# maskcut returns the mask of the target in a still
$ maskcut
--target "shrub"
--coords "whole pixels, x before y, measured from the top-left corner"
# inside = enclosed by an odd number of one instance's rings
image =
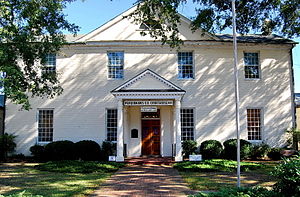
[[[44,160],[45,158],[45,147],[40,145],[35,145],[30,147],[30,151],[34,158],[40,161]]]
[[[270,146],[266,144],[260,144],[258,145],[254,145],[252,148],[252,150],[250,154],[250,158],[253,159],[261,159],[265,157],[266,157],[270,150]]]
[[[281,154],[282,148],[271,148],[268,154],[267,155],[270,159],[275,160],[280,160],[282,155]]]
[[[222,144],[219,141],[215,140],[209,140],[202,142],[200,146],[200,154],[202,154],[203,158],[206,159],[219,158],[223,150]]]
[[[5,134],[1,135],[0,136],[0,159],[3,158],[5,160],[7,158],[8,154],[9,153],[14,151],[16,146],[16,144],[14,140],[15,140],[16,136],[12,134],[3,133]]]
[[[108,160],[108,156],[116,156],[116,143],[111,142],[107,141],[103,141],[101,149],[101,160],[106,161]]]
[[[235,187],[236,188],[224,188],[217,192],[205,193],[200,192],[199,194],[195,195],[195,197],[280,197],[281,195],[276,193],[272,191],[266,190],[268,189],[260,187],[246,188],[242,188],[244,187],[239,188]]]
[[[224,148],[223,155],[223,157],[227,159],[236,160],[237,156],[237,140],[235,139],[228,139],[230,140],[226,140],[223,144]],[[252,144],[246,140],[240,139],[240,157],[241,159],[245,159],[249,157],[251,152]]]
[[[70,141],[66,140],[62,141],[58,141],[52,142],[46,145],[45,148],[45,154],[46,160],[70,160],[75,159],[74,143]]]
[[[88,140],[84,140],[76,143],[75,144],[76,158],[83,159],[81,160],[88,161],[95,161],[100,159],[100,156],[101,152],[99,144],[94,141]]]
[[[278,192],[284,195],[284,196],[293,197],[300,196],[300,157],[298,156],[296,157],[287,159],[283,159],[283,163],[282,163],[275,167],[274,171],[270,173],[274,176],[278,179],[278,181],[274,186],[274,191]]]
[[[183,141],[182,146],[183,151],[182,152],[184,157],[186,158],[190,155],[194,154],[197,149],[197,142],[192,140],[185,140],[187,141]]]

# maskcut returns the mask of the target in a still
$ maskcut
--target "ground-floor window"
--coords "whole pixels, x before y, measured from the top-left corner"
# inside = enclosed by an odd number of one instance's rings
[[[182,108],[181,111],[181,137],[182,141],[189,140],[194,140],[194,109],[190,108]]]
[[[117,109],[106,109],[106,125],[107,137],[107,141],[117,141],[117,113]]]
[[[248,140],[261,140],[261,109],[257,108],[253,108],[251,109],[247,109],[247,126],[248,136]]]
[[[53,109],[39,109],[38,112],[38,142],[52,142],[53,140]]]

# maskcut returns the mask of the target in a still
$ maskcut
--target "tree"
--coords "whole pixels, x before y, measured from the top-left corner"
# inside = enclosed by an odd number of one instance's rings
[[[261,33],[265,35],[271,34],[273,32],[289,38],[295,37],[299,37],[300,33],[300,0],[236,0],[237,26],[237,33],[246,34],[250,32]],[[137,10],[129,16],[138,24],[150,20],[156,20],[161,26],[161,28],[154,29],[151,31],[143,31],[142,34],[147,34],[147,33],[156,38],[160,38],[163,44],[168,43],[172,48],[182,43],[178,36],[178,26],[180,17],[177,11],[180,5],[187,3],[187,0],[137,0]],[[192,30],[199,28],[212,33],[221,32],[227,28],[231,28],[232,24],[232,19],[231,6],[232,0],[193,0],[197,14],[192,20]]]
[[[22,105],[22,109],[30,109],[29,96],[53,97],[61,93],[62,89],[57,78],[56,73],[41,72],[42,66],[46,61],[47,54],[56,54],[59,50],[66,42],[63,32],[65,30],[75,34],[79,28],[75,25],[68,22],[65,18],[63,11],[67,3],[75,0],[0,0],[0,72],[5,73],[5,77],[1,79],[1,84],[4,85],[4,92],[7,98],[18,104]]]

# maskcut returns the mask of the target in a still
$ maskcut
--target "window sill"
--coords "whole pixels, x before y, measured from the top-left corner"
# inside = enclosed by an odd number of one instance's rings
[[[255,144],[259,144],[263,143],[263,140],[248,140],[250,143]]]
[[[50,141],[48,142],[37,142],[37,145],[46,145],[54,141]]]

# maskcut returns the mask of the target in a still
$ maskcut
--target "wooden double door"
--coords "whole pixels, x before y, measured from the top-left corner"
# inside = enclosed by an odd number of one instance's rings
[[[160,120],[153,120],[149,119],[151,120],[142,120],[142,155],[148,155],[146,156],[156,155],[160,155]]]

